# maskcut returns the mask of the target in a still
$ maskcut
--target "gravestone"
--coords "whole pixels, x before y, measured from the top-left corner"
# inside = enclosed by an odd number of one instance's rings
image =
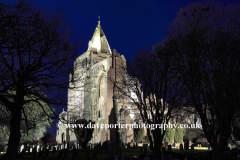
[[[162,147],[162,153],[166,152],[165,151],[165,147]]]
[[[63,144],[63,148],[64,150],[66,146],[64,145],[66,145],[66,141],[64,139]]]
[[[174,142],[172,146],[174,148],[176,148],[176,144]]]
[[[131,148],[134,147],[134,142],[130,142],[129,144]]]
[[[104,141],[102,146],[104,150],[105,154],[108,154],[108,144],[106,140],[105,143]]]
[[[78,149],[78,145],[77,142],[74,142],[74,145],[76,149]]]
[[[41,144],[39,147],[39,150],[43,151],[41,150],[43,150],[43,146]]]
[[[97,151],[100,152],[101,152],[101,141],[97,146]]]
[[[168,142],[165,142],[165,148],[169,147],[168,146]]]
[[[21,151],[21,145],[18,145],[18,153],[22,152]]]
[[[184,144],[184,148],[185,150],[189,150],[189,141],[187,139]]]
[[[4,149],[5,154],[7,151],[8,146],[5,146]]]
[[[180,150],[183,150],[183,144],[180,144]]]
[[[81,146],[79,141],[77,141],[77,149],[82,150],[82,148],[80,148]]]
[[[27,151],[28,145],[27,143],[24,143],[24,147],[25,151]]]
[[[29,146],[27,146],[28,155],[30,155],[30,151],[31,147]]]
[[[36,160],[37,154],[37,146],[35,146],[32,151],[33,157],[34,160]]]
[[[54,145],[51,145],[51,146],[50,150],[53,151]]]
[[[60,144],[57,145],[57,149],[59,152],[60,148]]]
[[[38,156],[41,157],[42,155],[43,150],[42,152],[41,148],[38,152]]]
[[[67,152],[69,152],[69,146],[70,148],[69,143],[69,142],[67,142]]]
[[[39,149],[39,145],[36,146],[36,151],[40,150]]]
[[[31,154],[33,151],[33,147],[34,149],[35,145],[32,145],[30,149]]]
[[[191,145],[191,150],[194,150],[194,144]]]
[[[144,145],[144,154],[147,155],[147,145]]]
[[[168,145],[168,152],[171,152],[172,146],[170,145]]]
[[[24,148],[24,145],[21,145],[20,147],[20,151],[21,153]]]
[[[23,148],[22,153],[21,151],[21,156],[25,155],[26,153],[26,148]]]
[[[54,155],[56,151],[56,147],[53,147],[52,155],[53,153]]]
[[[42,152],[42,156],[45,155],[45,149],[43,147]]]

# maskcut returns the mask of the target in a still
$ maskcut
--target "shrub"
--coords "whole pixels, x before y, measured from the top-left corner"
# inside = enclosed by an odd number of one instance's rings
[[[91,121],[91,120],[88,121],[84,119],[80,119],[78,120],[74,123],[79,124],[84,124],[85,127],[81,128],[79,128],[79,126],[76,128],[74,128],[74,132],[78,141],[79,141],[82,146],[82,147],[86,147],[87,143],[92,139],[92,135],[94,130],[94,127],[91,127],[87,128],[87,126],[91,124],[93,125],[96,123]]]
[[[151,143],[150,142],[148,135],[146,135],[145,138],[145,143],[147,144]],[[151,132],[150,135],[153,141],[154,141],[153,136],[153,134]]]
[[[180,128],[180,124],[178,123],[177,122],[176,129],[174,137],[174,141],[177,143],[181,143],[183,140],[184,132],[184,128]]]
[[[134,131],[134,141],[138,143],[140,143],[144,137],[145,133],[145,132],[144,128],[135,128]]]
[[[187,139],[193,143],[195,143],[198,138],[199,134],[200,134],[201,130],[196,128],[197,129],[187,128],[186,131],[185,135],[186,139]]]
[[[164,140],[169,143],[173,142],[175,133],[175,129],[171,128],[167,128],[167,131],[166,129]]]

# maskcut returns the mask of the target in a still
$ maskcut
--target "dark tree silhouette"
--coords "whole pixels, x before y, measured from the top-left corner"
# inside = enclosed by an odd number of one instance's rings
[[[78,126],[76,127],[78,128],[74,128],[74,132],[78,141],[79,141],[81,146],[85,148],[86,147],[88,142],[92,139],[92,135],[94,130],[94,127],[91,125],[93,125],[96,123],[91,121],[92,120],[87,121],[86,119],[79,119],[74,123],[77,124],[81,124],[85,126],[82,128]],[[88,126],[89,128],[87,128]],[[89,126],[90,124],[90,127]]]
[[[26,113],[23,106],[28,103],[33,102],[38,104],[47,115],[41,102],[42,102],[48,105],[50,109],[54,106],[65,106],[66,104],[64,92],[68,85],[68,76],[71,64],[77,53],[78,42],[74,43],[71,42],[72,34],[69,27],[66,24],[62,13],[47,13],[40,9],[39,10],[33,9],[32,5],[22,1],[18,1],[14,6],[2,3],[0,3],[0,87],[0,104],[6,107],[7,111],[9,111],[11,116],[10,123],[10,134],[7,151],[3,158],[10,159],[15,159],[19,142],[21,136],[20,131],[20,125],[22,118],[26,124],[26,128],[28,128],[27,116],[23,117],[20,117]],[[49,118],[54,118],[51,114]]]
[[[122,67],[122,70],[126,70],[117,74],[118,78],[116,78],[115,86],[119,92],[122,97],[127,97],[129,102],[133,103],[132,107],[135,113],[135,120],[151,125],[156,124],[160,124],[162,125],[169,122],[170,118],[177,112],[177,107],[181,102],[183,95],[183,85],[181,85],[181,80],[177,73],[173,70],[172,63],[172,56],[164,51],[162,45],[160,44],[154,47],[153,51],[149,52],[148,50],[144,48],[135,53],[135,56],[132,63],[128,63],[126,68]],[[154,156],[157,158],[161,157],[161,153],[160,149],[164,137],[165,131],[159,126],[154,130],[147,129],[147,134],[150,144],[153,149]]]
[[[189,105],[194,106],[201,121],[204,132],[209,143],[212,148],[212,159],[217,160],[221,159],[223,156],[223,151],[227,146],[227,141],[231,133],[231,124],[235,118],[239,116],[240,88],[240,63],[239,59],[240,43],[240,6],[228,6],[226,7],[219,3],[207,2],[203,3],[197,3],[181,9],[178,14],[177,18],[173,21],[172,25],[169,29],[169,33],[165,40],[165,46],[168,48],[169,52],[174,54],[176,68],[183,78],[185,84],[188,91],[189,99]]]
[[[53,137],[52,136],[50,133],[45,133],[43,137],[39,139],[44,143],[42,144],[52,143],[50,144],[55,144],[56,143],[56,139]]]

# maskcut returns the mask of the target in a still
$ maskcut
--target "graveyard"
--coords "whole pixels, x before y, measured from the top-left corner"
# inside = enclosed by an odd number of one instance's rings
[[[62,160],[118,160],[155,160],[152,151],[149,146],[145,145],[139,147],[136,145],[130,145],[116,146],[112,143],[103,143],[103,145],[97,144],[99,145],[91,145],[83,149],[79,145],[75,146],[69,146],[68,144],[62,145],[35,145],[37,146],[31,145],[23,145],[19,146],[19,155],[18,159],[21,160],[43,160],[41,159],[47,160],[51,160],[55,159]],[[169,145],[166,147],[162,147],[162,159],[167,160],[185,160],[187,157],[187,160],[211,160],[211,151],[209,147],[195,147],[183,148],[183,145],[180,145],[180,147],[173,148]],[[233,159],[237,159],[237,155],[240,151],[238,148],[234,148],[231,150],[223,152],[224,156],[224,159],[228,160]],[[2,157],[5,152],[1,152],[0,157]]]
[[[165,4],[161,1],[139,3],[139,1],[122,1],[116,2],[110,1],[98,3],[79,1],[44,1],[25,0],[0,0],[0,125],[0,160],[153,160],[240,160],[240,61],[239,57],[240,47],[240,2],[232,4],[210,0],[203,2],[192,2],[174,0]]]

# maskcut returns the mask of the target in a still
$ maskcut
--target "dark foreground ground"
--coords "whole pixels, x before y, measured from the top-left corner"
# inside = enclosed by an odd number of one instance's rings
[[[28,155],[28,153],[27,153],[21,157],[16,158],[19,160],[70,160],[104,160],[108,159],[109,155],[109,154],[104,153],[104,151],[96,154],[96,152],[92,151],[89,152],[89,157],[88,159],[84,151],[79,151],[78,155],[75,158],[71,150],[64,156],[63,152],[60,158],[60,154],[57,150],[54,155],[53,152],[50,151],[48,155],[39,156],[39,152],[36,157],[35,159],[33,155]],[[210,154],[211,152],[205,147],[200,147],[202,148],[197,148],[194,150],[182,151],[181,152],[179,148],[174,149],[173,148],[171,153],[167,152],[165,152],[164,160],[165,159],[171,159],[175,160],[179,159],[180,160],[185,159],[185,156],[186,157],[191,160],[199,159],[200,160],[211,160]],[[132,148],[128,149],[123,149],[120,157],[124,157],[124,160],[132,160],[136,159],[137,160],[143,159],[146,157],[145,156],[142,148],[142,152],[140,152],[140,148],[136,149]],[[230,156],[226,156],[226,160],[228,160],[235,159],[236,155],[237,154],[233,155],[233,154]],[[147,152],[147,156],[152,160],[152,152],[153,151],[149,150]],[[119,152],[117,155],[114,151],[112,158],[111,159],[115,160],[115,156],[119,156]],[[1,152],[0,157],[4,156]]]

